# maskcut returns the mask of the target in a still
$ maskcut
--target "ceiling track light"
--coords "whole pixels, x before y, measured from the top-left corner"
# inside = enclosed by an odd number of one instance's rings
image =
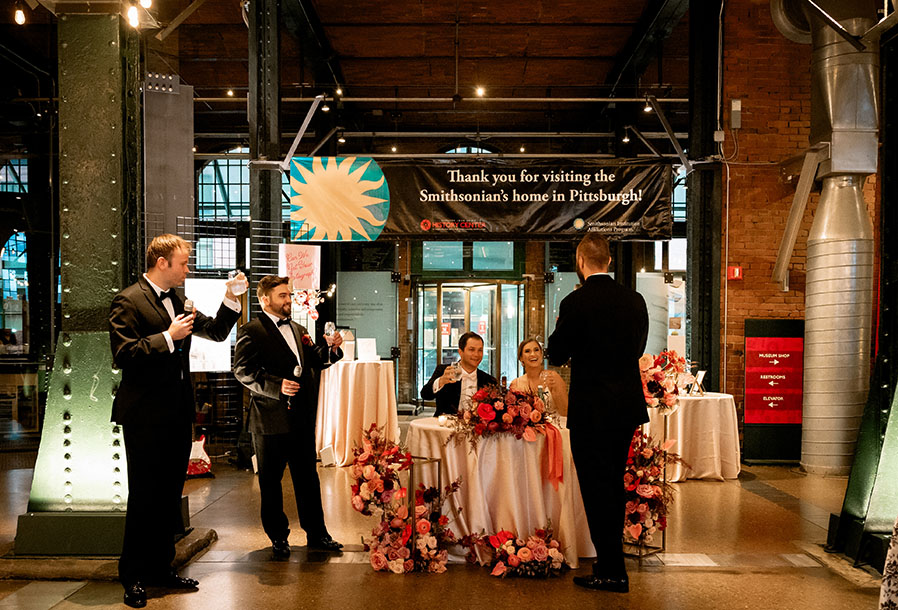
[[[346,140],[344,136],[344,132],[341,130],[337,132],[337,142],[341,144],[345,144]]]
[[[645,103],[643,110],[646,113],[651,113],[653,109],[651,104],[647,97]]]
[[[622,143],[626,144],[630,142],[629,133],[629,127],[625,127],[624,130],[624,134],[621,140]]]

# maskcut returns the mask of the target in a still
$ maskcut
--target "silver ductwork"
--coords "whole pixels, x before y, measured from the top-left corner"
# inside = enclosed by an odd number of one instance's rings
[[[874,248],[872,224],[861,192],[866,176],[877,171],[878,145],[879,65],[878,44],[860,50],[851,35],[859,37],[875,24],[876,2],[817,1],[815,6],[800,0],[772,0],[771,6],[778,29],[790,39],[812,42],[811,144],[829,143],[829,157],[821,162],[816,177],[822,180],[822,191],[807,242],[804,365],[804,390],[801,463],[805,471],[821,474],[847,475],[851,469],[860,422],[869,387]]]

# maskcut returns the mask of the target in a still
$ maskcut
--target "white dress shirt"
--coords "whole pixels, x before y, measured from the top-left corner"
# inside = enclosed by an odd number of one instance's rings
[[[171,298],[162,299],[162,303],[171,320],[174,321],[175,315]],[[237,301],[229,299],[225,297],[222,302],[226,306],[234,311],[239,313],[241,310],[241,304]],[[146,273],[142,275],[158,297],[164,290],[150,280]],[[168,330],[164,330],[163,334],[170,352],[174,352],[175,348],[173,340]]]

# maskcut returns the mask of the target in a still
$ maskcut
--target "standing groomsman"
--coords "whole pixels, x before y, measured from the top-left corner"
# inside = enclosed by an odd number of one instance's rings
[[[236,378],[250,390],[250,429],[257,461],[261,500],[261,517],[263,528],[271,541],[274,557],[285,558],[290,555],[288,519],[283,510],[282,480],[285,468],[289,464],[301,528],[306,531],[308,548],[327,551],[339,551],[343,546],[331,537],[325,526],[317,466],[315,431],[319,371],[342,358],[341,335],[326,338],[330,346],[315,346],[305,328],[290,319],[292,294],[289,277],[265,276],[258,282],[257,295],[264,313],[239,328],[233,368]]]
[[[138,281],[115,296],[111,306],[109,321],[111,347],[114,363],[122,372],[122,380],[114,398],[112,420],[121,425],[126,449],[129,491],[123,547],[119,565],[119,577],[125,589],[124,604],[138,608],[146,606],[146,585],[183,589],[197,589],[198,581],[179,577],[171,566],[175,555],[174,536],[181,529],[181,499],[189,459],[195,410],[194,395],[189,369],[189,354],[192,334],[215,341],[226,340],[242,309],[228,286],[222,305],[213,319],[198,311],[185,312],[184,303],[173,289],[184,284],[191,245],[177,235],[163,234],[154,238],[148,247],[146,255],[147,271]]]

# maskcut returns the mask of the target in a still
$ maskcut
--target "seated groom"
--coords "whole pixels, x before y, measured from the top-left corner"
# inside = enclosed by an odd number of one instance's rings
[[[483,356],[484,341],[476,332],[466,332],[459,338],[458,349],[462,373],[460,379],[456,379],[452,365],[441,364],[437,366],[431,378],[421,390],[421,397],[426,400],[436,400],[436,416],[445,414],[456,415],[460,407],[467,407],[474,393],[481,387],[498,383],[495,378],[478,368]]]

